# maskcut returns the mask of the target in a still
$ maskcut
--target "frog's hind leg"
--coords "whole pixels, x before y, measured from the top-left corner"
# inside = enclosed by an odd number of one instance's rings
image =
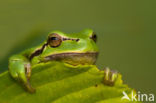
[[[112,86],[114,85],[118,75],[117,71],[113,70],[111,70],[107,67],[106,69],[105,67],[104,74],[104,78],[103,83],[107,85]]]

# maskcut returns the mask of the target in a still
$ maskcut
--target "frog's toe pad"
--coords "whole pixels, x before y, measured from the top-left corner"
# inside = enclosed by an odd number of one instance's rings
[[[113,86],[116,80],[118,75],[117,71],[113,70],[111,70],[107,67],[104,71],[104,80],[103,81],[105,85]]]

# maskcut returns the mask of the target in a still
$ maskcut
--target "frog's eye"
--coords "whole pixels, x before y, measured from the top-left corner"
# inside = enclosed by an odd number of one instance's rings
[[[62,37],[55,33],[54,33],[50,35],[48,39],[48,44],[52,47],[59,47],[57,46],[61,45],[62,41]]]
[[[95,42],[97,41],[97,35],[94,33],[93,33],[90,38]]]

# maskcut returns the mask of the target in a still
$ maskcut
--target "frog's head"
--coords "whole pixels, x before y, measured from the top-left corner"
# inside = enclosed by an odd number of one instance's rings
[[[64,33],[60,31],[53,31],[48,34],[48,38],[46,42],[43,46],[44,49],[40,55],[40,59],[41,57],[43,62],[48,61],[56,60],[65,62],[73,65],[84,64],[93,64],[97,61],[96,60],[98,53],[98,49],[96,45],[97,36],[96,35],[93,31],[94,30],[88,29],[86,29],[78,33],[68,34]]]

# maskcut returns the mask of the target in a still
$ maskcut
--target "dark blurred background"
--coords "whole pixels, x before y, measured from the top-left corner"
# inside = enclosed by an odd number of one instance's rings
[[[123,1],[117,0],[56,0],[1,0],[0,3],[0,61],[0,73],[7,69],[7,65],[8,57],[13,54],[20,52],[24,49],[29,48],[37,44],[45,39],[48,32],[52,30],[60,30],[68,33],[77,32],[83,29],[87,28],[91,28],[97,33],[98,37],[98,45],[100,49],[100,53],[97,64],[99,68],[103,68],[107,66],[111,68],[119,71],[123,76],[124,82],[131,87],[144,93],[156,93],[156,55],[156,0],[125,0]]]

